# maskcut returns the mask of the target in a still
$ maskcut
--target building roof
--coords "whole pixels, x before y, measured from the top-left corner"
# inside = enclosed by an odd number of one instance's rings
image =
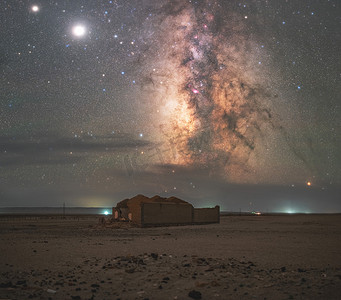
[[[185,201],[178,198],[174,197],[165,198],[158,195],[156,195],[150,198],[140,194],[134,197],[129,199],[125,199],[117,203],[116,207],[119,208],[126,208],[130,205],[139,205],[142,203],[167,203],[182,204],[191,205],[191,204]]]

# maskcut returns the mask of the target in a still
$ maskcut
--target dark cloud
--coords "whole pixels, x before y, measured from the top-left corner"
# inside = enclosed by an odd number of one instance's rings
[[[72,164],[77,163],[85,158],[84,154],[114,153],[116,151],[130,151],[138,147],[142,148],[151,145],[149,141],[138,139],[134,139],[130,136],[121,134],[114,134],[116,135],[89,137],[63,138],[52,136],[43,135],[39,137],[26,138],[26,137],[13,138],[5,136],[0,137],[0,166],[4,167],[16,165],[23,165],[46,164],[50,165],[57,164]]]
[[[44,137],[31,139],[23,138],[25,139],[18,138],[0,137],[0,151],[5,152],[3,151],[14,153],[30,153],[34,152],[37,153],[55,150],[56,151],[78,151],[82,152],[101,151],[105,151],[112,150],[148,146],[150,142],[143,140],[134,139],[128,136],[122,135],[113,135],[111,136],[105,136],[69,138]]]
[[[18,156],[6,155],[0,155],[0,167],[22,166],[31,165],[35,166],[44,165],[60,165],[73,164],[78,163],[82,161],[82,157],[71,156],[73,157],[68,157],[64,155],[58,154],[53,154],[49,156],[43,155],[37,153],[37,156],[33,155]]]

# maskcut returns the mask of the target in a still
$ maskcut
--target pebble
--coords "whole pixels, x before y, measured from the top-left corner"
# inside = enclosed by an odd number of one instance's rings
[[[156,253],[151,253],[151,255],[150,256],[156,260],[158,259],[158,254]]]
[[[189,292],[188,296],[193,299],[201,299],[202,297],[201,293],[199,291],[193,290]]]

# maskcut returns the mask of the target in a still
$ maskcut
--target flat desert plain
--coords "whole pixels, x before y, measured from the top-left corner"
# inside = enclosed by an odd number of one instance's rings
[[[267,216],[222,216],[220,224],[171,227],[141,228],[133,228],[100,227],[96,216],[68,216],[64,219],[56,216],[34,217],[0,217],[0,299],[181,299],[341,299],[341,215],[301,215]]]

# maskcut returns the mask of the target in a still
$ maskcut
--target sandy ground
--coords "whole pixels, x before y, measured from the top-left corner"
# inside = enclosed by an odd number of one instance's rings
[[[161,299],[341,299],[341,215],[290,215],[286,216],[239,216],[221,217],[221,224],[158,228],[130,228],[118,229],[98,227],[98,217],[81,216],[62,219],[55,217],[34,219],[0,217],[0,299]]]

